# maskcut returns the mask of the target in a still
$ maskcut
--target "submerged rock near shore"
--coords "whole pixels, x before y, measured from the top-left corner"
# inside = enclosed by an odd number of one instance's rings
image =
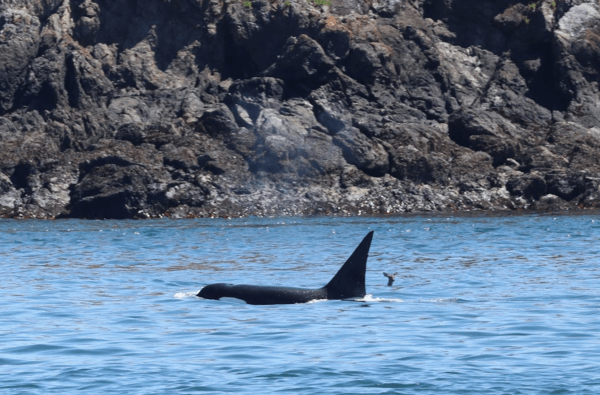
[[[250,0],[1,0],[0,9],[0,217],[133,218],[327,214],[332,215],[389,214],[420,211],[441,211],[597,208],[600,204],[600,6],[596,0],[533,1],[485,0],[331,0],[329,5],[314,1]]]

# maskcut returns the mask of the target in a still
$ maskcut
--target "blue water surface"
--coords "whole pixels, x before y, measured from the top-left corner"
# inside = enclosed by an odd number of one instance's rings
[[[600,216],[595,215],[532,215],[493,217],[422,216],[374,218],[292,218],[278,219],[111,221],[28,221],[0,220],[0,394],[126,393],[131,394],[270,393],[325,394],[597,394],[600,390]],[[234,299],[219,301],[204,300],[194,296],[203,285],[221,282],[318,288],[328,282],[370,229],[375,231],[367,272],[367,297],[362,301],[324,301],[294,305],[253,306]],[[394,286],[388,287],[382,272],[398,272]]]

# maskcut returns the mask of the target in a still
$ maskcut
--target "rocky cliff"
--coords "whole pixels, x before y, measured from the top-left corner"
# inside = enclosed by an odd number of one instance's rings
[[[0,216],[17,217],[149,218],[154,217],[398,213],[413,211],[590,208],[600,203],[600,6],[596,0],[533,1],[485,0],[333,0],[329,2],[296,0],[0,0]]]

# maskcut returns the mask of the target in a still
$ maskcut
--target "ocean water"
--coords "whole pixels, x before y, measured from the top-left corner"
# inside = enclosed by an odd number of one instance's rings
[[[69,394],[73,393],[182,394],[261,393],[334,394],[597,394],[600,390],[600,215],[448,216],[424,216],[369,218],[295,218],[216,220],[85,221],[0,220],[0,394]],[[322,301],[293,305],[253,306],[234,299],[218,301],[206,300],[193,296],[206,284],[221,282],[308,287],[319,287],[327,283],[370,229],[375,231],[367,272],[367,297],[359,301]],[[391,288],[382,272],[399,272]]]

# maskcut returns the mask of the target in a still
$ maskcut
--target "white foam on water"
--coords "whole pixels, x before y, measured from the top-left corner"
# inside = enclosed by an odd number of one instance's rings
[[[395,298],[384,298],[374,297],[370,294],[364,296],[364,298],[356,299],[356,301],[363,302],[395,302],[399,303],[404,302],[404,300]]]
[[[446,299],[429,299],[419,300],[419,302],[424,303],[459,303],[463,301],[462,299],[458,298],[448,298]]]
[[[460,303],[465,301],[459,298],[435,299],[405,300],[397,298],[388,298],[374,297],[369,294],[363,298],[349,299],[345,299],[358,302],[383,302],[390,303],[388,302],[397,303],[411,302],[424,303]]]
[[[200,292],[198,291],[193,291],[191,292],[179,292],[174,294],[174,298],[178,299],[182,299],[190,297],[196,297],[196,295]]]

